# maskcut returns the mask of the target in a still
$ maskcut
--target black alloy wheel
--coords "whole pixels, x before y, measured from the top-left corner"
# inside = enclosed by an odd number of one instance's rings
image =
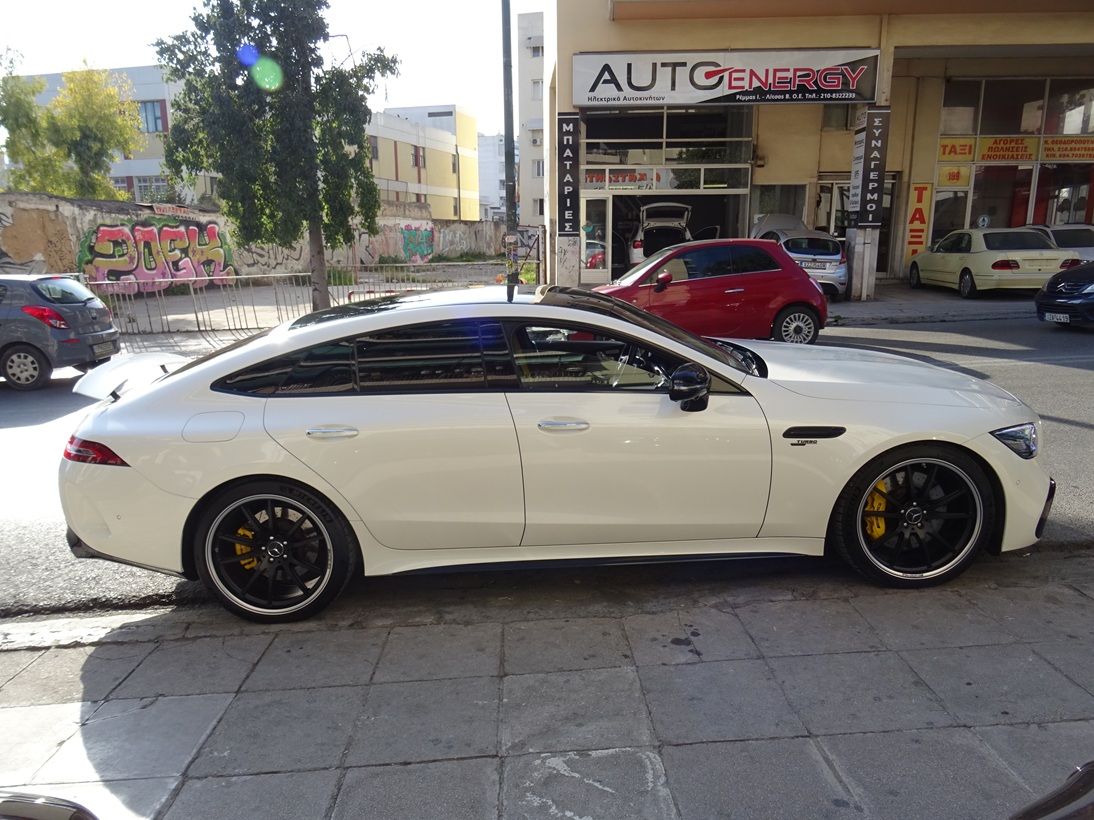
[[[331,504],[306,488],[291,482],[260,481],[240,486],[223,493],[201,516],[194,545],[196,564],[202,581],[227,609],[244,618],[265,624],[305,619],[329,605],[345,586],[359,551],[350,526]]]
[[[850,481],[838,500],[829,528],[829,539],[848,562],[867,577],[890,586],[910,588],[942,583],[962,573],[991,536],[997,507],[989,478],[979,464],[964,452],[942,445],[927,444],[897,449],[870,462]]]

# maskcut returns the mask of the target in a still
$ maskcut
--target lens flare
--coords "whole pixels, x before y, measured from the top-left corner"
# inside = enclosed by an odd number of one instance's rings
[[[249,67],[253,66],[259,59],[260,55],[258,49],[254,46],[250,44],[243,44],[237,51],[237,57],[242,65]]]
[[[262,89],[268,92],[278,91],[283,83],[283,73],[279,65],[271,58],[262,55],[250,68],[250,73],[256,84]]]

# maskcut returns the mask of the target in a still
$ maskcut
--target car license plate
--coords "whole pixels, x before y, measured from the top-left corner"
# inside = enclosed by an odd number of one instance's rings
[[[92,348],[93,353],[98,356],[110,354],[117,352],[117,343],[113,341],[95,344]]]
[[[1046,321],[1062,323],[1069,323],[1070,319],[1069,314],[1061,313],[1045,312],[1044,315],[1044,320]]]
[[[828,264],[824,262],[805,261],[800,263],[801,267],[812,270],[827,270]]]

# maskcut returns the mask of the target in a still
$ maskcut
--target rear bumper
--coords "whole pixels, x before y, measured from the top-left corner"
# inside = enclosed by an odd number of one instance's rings
[[[119,331],[115,328],[111,330],[79,337],[71,340],[56,340],[52,350],[54,367],[62,367],[86,364],[109,358],[120,351]]]

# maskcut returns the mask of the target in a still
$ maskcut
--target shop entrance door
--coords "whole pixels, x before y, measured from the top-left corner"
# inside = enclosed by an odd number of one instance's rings
[[[611,238],[612,210],[610,197],[598,197],[581,199],[581,260],[580,283],[584,285],[608,284],[612,278],[613,251],[618,252],[618,248],[613,250]]]

